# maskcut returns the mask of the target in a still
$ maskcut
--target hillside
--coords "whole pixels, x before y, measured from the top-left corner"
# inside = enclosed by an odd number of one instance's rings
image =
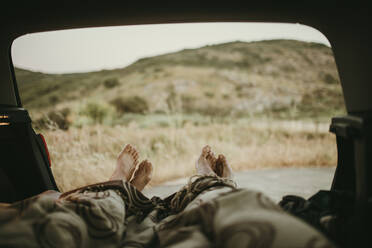
[[[204,115],[262,116],[267,115],[278,118],[302,118],[327,117],[344,112],[344,105],[336,67],[331,49],[325,45],[289,40],[273,40],[254,42],[233,42],[207,46],[196,49],[189,49],[153,57],[141,59],[129,66],[121,69],[84,73],[53,75],[16,69],[16,75],[23,104],[35,115],[54,109],[68,108],[77,113],[87,102],[94,102],[113,107],[122,114],[128,112],[136,112],[125,106],[120,109],[120,99],[140,100],[146,106],[139,112],[154,113],[198,113]]]

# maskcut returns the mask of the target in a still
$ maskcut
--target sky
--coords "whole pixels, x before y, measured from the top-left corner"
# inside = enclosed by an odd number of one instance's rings
[[[14,42],[11,49],[13,64],[17,67],[25,69],[47,73],[68,73],[98,71],[98,70],[122,68],[129,65],[138,59],[177,51],[188,48],[197,48],[203,46],[239,40],[248,42],[253,41],[276,39],[290,39],[320,43],[330,46],[329,42],[325,36],[317,30],[308,26],[296,24],[250,23],[195,23],[191,24],[166,24],[144,25],[97,28],[78,29],[28,34],[18,38]]]

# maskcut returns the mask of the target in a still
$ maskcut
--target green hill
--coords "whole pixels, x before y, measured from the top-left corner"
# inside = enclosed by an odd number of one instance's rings
[[[325,45],[289,40],[272,40],[246,43],[239,41],[207,46],[196,49],[187,49],[177,52],[141,59],[127,67],[121,69],[71,74],[45,74],[16,68],[16,76],[23,104],[35,115],[54,109],[68,108],[75,112],[89,101],[116,107],[121,114],[129,112],[164,113],[196,113],[204,115],[213,115],[258,116],[267,115],[279,118],[302,118],[327,117],[344,112],[344,104],[337,71],[331,49]],[[132,101],[141,103],[143,108],[131,110]]]

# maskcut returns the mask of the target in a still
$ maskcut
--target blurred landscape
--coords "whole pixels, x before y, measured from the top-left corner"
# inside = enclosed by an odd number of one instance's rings
[[[192,49],[141,59],[126,68],[85,73],[65,74],[45,74],[16,68],[16,76],[23,104],[30,112],[34,128],[45,136],[51,155],[53,172],[60,190],[64,191],[88,184],[107,180],[113,171],[117,155],[127,142],[138,147],[142,159],[149,158],[155,168],[152,184],[158,184],[168,180],[191,175],[195,172],[194,163],[204,145],[209,144],[218,153],[224,153],[234,170],[303,166],[336,166],[336,150],[335,139],[328,131],[330,118],[345,112],[343,98],[336,67],[331,48],[321,44],[289,40],[273,40],[254,42],[231,42]]]

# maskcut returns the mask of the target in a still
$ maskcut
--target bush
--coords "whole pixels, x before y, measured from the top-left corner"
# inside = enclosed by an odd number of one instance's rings
[[[107,88],[113,88],[119,85],[119,80],[116,78],[108,78],[110,79],[106,79],[104,82],[104,86]]]
[[[106,116],[108,115],[109,111],[107,107],[103,104],[95,103],[96,102],[91,102],[87,104],[86,104],[84,108],[82,109],[81,113],[91,118],[95,123],[99,123],[101,124]]]
[[[212,92],[204,92],[204,95],[209,98],[213,98],[214,97],[214,93]]]
[[[133,113],[144,114],[149,109],[147,101],[141,97],[137,96],[131,96],[133,97],[122,98],[120,97],[116,98],[110,102],[116,109],[119,113]]]
[[[339,80],[332,75],[328,73],[325,73],[321,75],[321,76],[323,80],[326,84],[338,84],[339,82]]]
[[[70,119],[68,118],[71,112],[71,110],[70,109],[66,107],[58,111],[51,111],[47,113],[44,117],[40,118],[34,122],[35,126],[35,128],[40,129],[48,129],[57,128],[62,130],[66,130],[70,127],[71,123]]]
[[[230,97],[230,95],[228,94],[224,94],[222,95],[223,99],[229,99]]]
[[[49,101],[51,104],[55,104],[60,101],[60,99],[58,95],[52,95],[49,97]]]

